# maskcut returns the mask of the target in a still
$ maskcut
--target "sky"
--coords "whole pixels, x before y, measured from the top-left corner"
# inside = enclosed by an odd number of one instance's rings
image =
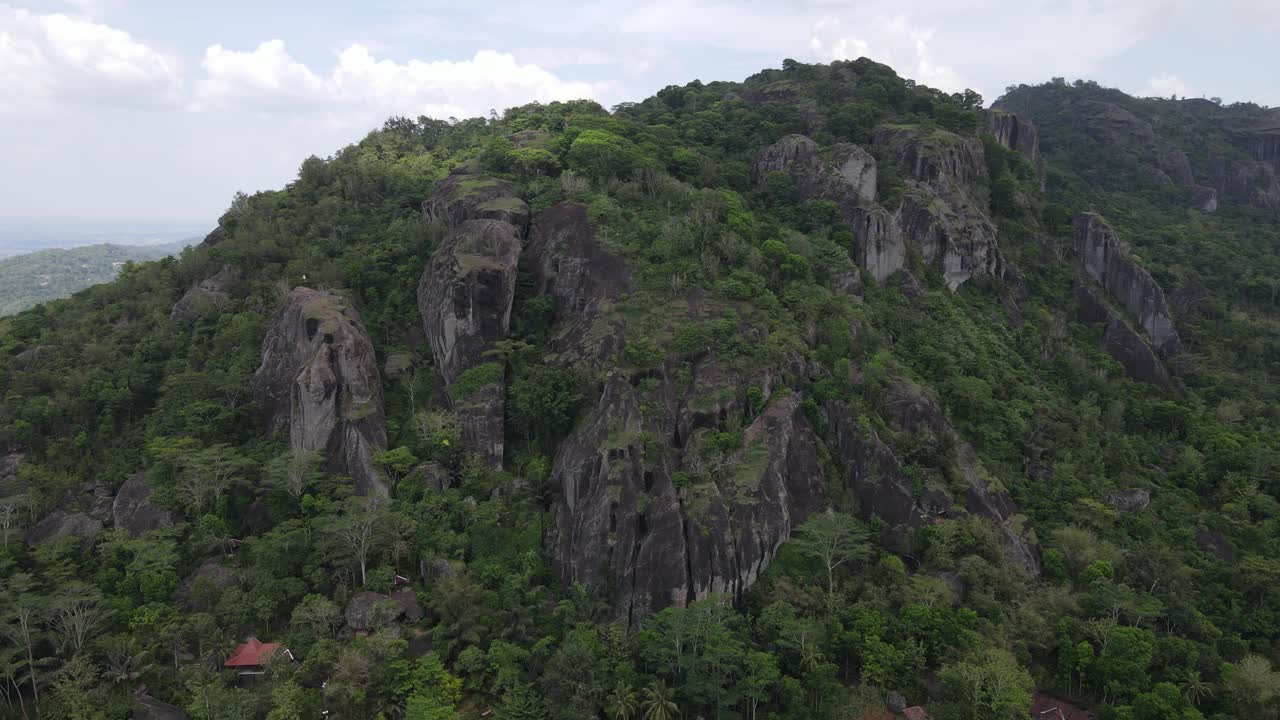
[[[1011,85],[1081,77],[1140,95],[1211,97],[1280,105],[1275,49],[1280,32],[1280,3],[1275,0],[1025,0],[1015,3],[986,0],[777,0],[680,0],[568,2],[411,2],[404,0],[273,2],[265,0],[57,0],[0,2],[0,220],[118,227],[213,226],[235,193],[282,187],[308,155],[329,156],[394,115],[463,118],[526,103],[588,97],[608,106],[647,97],[665,85],[740,79],[790,58],[811,63],[869,56],[924,84],[950,91],[975,88],[990,102]]]

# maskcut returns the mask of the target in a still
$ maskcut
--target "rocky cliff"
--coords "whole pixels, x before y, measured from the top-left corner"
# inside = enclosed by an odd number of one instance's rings
[[[387,447],[381,380],[372,344],[356,310],[347,299],[336,293],[300,287],[293,290],[271,324],[262,345],[261,364],[253,380],[253,393],[263,425],[271,432],[287,432],[291,448],[324,452],[328,471],[350,474],[358,493],[387,493],[386,483],[372,464],[373,455]]]
[[[423,206],[428,218],[448,223],[448,232],[434,252],[420,280],[417,293],[418,307],[437,368],[449,388],[450,403],[461,420],[465,447],[484,456],[493,467],[500,467],[503,459],[505,390],[500,367],[484,355],[493,343],[508,336],[519,260],[529,211],[511,183],[457,173],[441,182]]]
[[[1161,353],[1170,354],[1178,351],[1180,343],[1163,290],[1147,271],[1138,264],[1110,226],[1096,213],[1080,213],[1073,221],[1074,250],[1079,271],[1098,284],[1130,314],[1144,331],[1153,348]]]

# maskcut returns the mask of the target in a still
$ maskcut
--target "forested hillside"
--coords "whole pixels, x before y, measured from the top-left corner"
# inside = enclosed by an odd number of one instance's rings
[[[0,259],[0,316],[9,315],[50,300],[66,297],[87,287],[114,279],[125,263],[154,260],[179,252],[187,243],[152,246],[135,246],[111,244],[101,244],[69,249],[49,249]]]
[[[176,258],[128,266],[117,280],[0,320],[0,679],[6,716],[50,718],[645,718],[910,718],[1024,720],[1051,709],[1133,720],[1280,716],[1280,503],[1280,408],[1276,397],[1280,131],[1270,110],[1191,101],[1138,100],[1086,83],[1014,88],[989,111],[974,92],[945,95],[864,60],[766,70],[740,83],[690,83],[608,111],[589,101],[530,105],[466,122],[397,118],[328,159],[308,158],[286,189],[236,198],[211,235]]]

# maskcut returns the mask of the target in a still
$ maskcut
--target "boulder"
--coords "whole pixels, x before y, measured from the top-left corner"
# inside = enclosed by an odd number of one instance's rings
[[[116,493],[111,506],[111,515],[114,528],[124,531],[135,537],[157,529],[172,527],[178,518],[173,512],[156,507],[151,501],[152,490],[146,482],[144,474],[140,472],[132,475]]]
[[[1107,498],[1110,505],[1121,512],[1128,513],[1136,512],[1147,508],[1151,501],[1151,494],[1148,489],[1136,488],[1112,493]]]
[[[1104,324],[1103,349],[1121,364],[1128,376],[1135,380],[1163,387],[1169,386],[1170,379],[1167,370],[1147,341],[1137,332],[1121,314],[1117,312],[1091,288],[1087,282],[1077,281],[1073,287],[1078,309],[1077,319],[1084,324]]]
[[[71,512],[59,509],[48,514],[29,529],[26,537],[28,544],[35,546],[58,540],[65,537],[78,537],[86,544],[91,543],[103,529],[103,522],[82,512]]]
[[[5,485],[15,480],[19,469],[26,454],[20,451],[16,451],[0,457],[0,490],[4,489]]]
[[[421,477],[425,486],[437,492],[442,492],[450,487],[452,483],[451,474],[445,466],[437,462],[427,462],[419,465],[416,469],[417,474]]]
[[[1237,558],[1235,550],[1231,544],[1221,532],[1210,530],[1202,529],[1195,532],[1195,539],[1198,547],[1203,551],[1230,565],[1234,565]]]
[[[1167,355],[1178,351],[1180,343],[1163,291],[1148,271],[1141,267],[1121,242],[1112,228],[1096,213],[1080,213],[1073,220],[1074,250],[1079,271],[1097,283],[1129,313],[1135,318],[1156,351]]]
[[[180,583],[174,594],[174,599],[188,611],[204,612],[211,610],[223,592],[238,584],[240,579],[239,571],[226,565],[218,558],[208,558]]]
[[[171,310],[170,320],[181,323],[189,323],[204,315],[219,312],[230,300],[225,288],[233,275],[228,265],[214,275],[187,290]]]
[[[388,595],[369,591],[364,591],[354,595],[348,603],[345,613],[345,618],[349,627],[358,632],[369,632],[390,625],[404,614],[405,608],[402,602]],[[413,604],[416,606],[416,598]]]
[[[419,604],[416,593],[410,588],[404,587],[392,593],[390,597],[397,605],[401,612],[401,616],[410,622],[417,622],[423,618],[425,614],[423,607]]]
[[[518,188],[510,182],[482,175],[464,172],[452,173],[436,185],[428,199],[423,202],[422,210],[427,220],[444,222],[449,228],[455,228],[470,220],[486,219],[511,224],[522,232],[529,222],[529,210],[524,201],[519,198]]]
[[[145,693],[141,693],[134,696],[131,711],[131,720],[186,720],[188,716],[181,708],[158,700]]]
[[[381,380],[372,343],[357,312],[347,299],[335,293],[300,287],[291,292],[284,306],[276,315],[262,344],[262,362],[253,380],[253,393],[263,425],[271,432],[287,431],[292,449],[324,452],[327,471],[351,475],[358,494],[388,493],[385,482],[372,463],[373,455],[387,447]]]
[[[899,691],[890,691],[887,695],[886,702],[886,706],[889,711],[895,714],[901,714],[907,706],[904,696]]]

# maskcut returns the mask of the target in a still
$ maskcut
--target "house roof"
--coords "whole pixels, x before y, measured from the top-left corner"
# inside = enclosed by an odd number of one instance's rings
[[[251,636],[246,642],[238,646],[224,664],[225,667],[244,667],[263,666],[281,647],[281,643],[264,643]]]

